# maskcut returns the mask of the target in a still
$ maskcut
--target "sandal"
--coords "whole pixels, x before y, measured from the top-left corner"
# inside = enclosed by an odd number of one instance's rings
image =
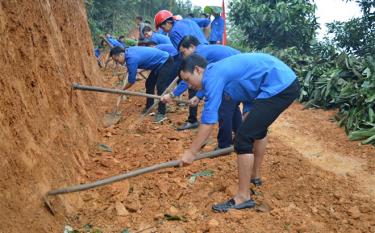
[[[262,180],[259,178],[253,178],[250,180],[250,184],[251,183],[253,184],[257,187],[262,185]]]
[[[236,205],[234,200],[233,198],[223,203],[217,204],[212,206],[212,210],[215,212],[226,212],[231,209],[235,209],[239,210],[244,209],[251,208],[255,207],[256,203],[251,199],[248,200],[240,204],[238,204]]]

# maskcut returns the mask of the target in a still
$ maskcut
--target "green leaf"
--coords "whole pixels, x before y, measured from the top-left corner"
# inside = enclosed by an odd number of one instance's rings
[[[207,170],[203,171],[192,174],[190,178],[189,179],[189,183],[195,183],[197,177],[204,177],[204,176],[208,177],[212,176],[214,172],[211,170]]]
[[[125,229],[120,232],[122,233],[130,233],[130,230],[129,229]]]
[[[113,152],[112,148],[108,146],[105,144],[100,143],[99,145],[98,143],[98,148],[102,150],[103,151],[112,153]]]
[[[374,135],[363,141],[362,140],[362,144],[371,144],[369,143],[375,144],[375,133]]]
[[[166,220],[171,221],[182,221],[186,222],[187,220],[184,216],[180,216],[174,215],[165,214],[164,216]]]

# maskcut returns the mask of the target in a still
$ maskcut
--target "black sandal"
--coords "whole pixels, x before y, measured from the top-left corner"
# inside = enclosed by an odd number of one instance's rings
[[[262,185],[262,181],[261,178],[253,178],[250,180],[250,184],[251,183],[253,184],[257,187]]]
[[[248,200],[240,204],[235,205],[235,201],[233,198],[223,203],[217,204],[212,206],[212,210],[215,212],[226,212],[231,209],[235,209],[239,210],[244,209],[251,208],[255,207],[256,203],[251,199]]]

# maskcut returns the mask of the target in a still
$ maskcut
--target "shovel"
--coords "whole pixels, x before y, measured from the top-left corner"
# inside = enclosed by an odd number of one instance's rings
[[[72,84],[72,90],[79,90],[88,91],[101,92],[115,94],[119,94],[121,95],[117,102],[117,105],[115,111],[108,114],[104,116],[103,123],[105,127],[118,123],[121,120],[122,116],[121,112],[118,111],[118,107],[121,101],[123,95],[135,96],[139,96],[143,97],[152,98],[160,100],[162,96],[148,94],[144,93],[122,90],[107,88],[92,86],[86,86],[78,84]],[[188,104],[188,101],[180,100],[174,100],[175,102]]]
[[[117,124],[122,118],[122,111],[119,111],[119,106],[124,97],[124,95],[120,95],[117,99],[116,105],[114,110],[112,112],[104,114],[103,123],[104,127],[109,127],[109,126]],[[127,83],[127,78],[124,78],[123,81],[122,86],[121,84],[120,90],[123,90]]]
[[[52,196],[82,191],[110,184],[134,177],[144,174],[153,172],[159,170],[174,167],[179,167],[181,160],[174,160],[172,161],[166,162],[148,167],[138,169],[133,171],[118,175],[99,180],[92,183],[83,184],[66,187],[49,191],[43,196],[44,201],[46,206],[53,215],[55,215],[55,212],[50,202],[49,201],[48,196]],[[232,147],[216,150],[209,152],[198,154],[194,160],[195,161],[207,158],[214,158],[222,156],[225,156],[234,151],[233,145]]]
[[[74,83],[71,87],[72,87],[72,90],[79,90],[97,92],[101,92],[115,94],[125,95],[134,96],[138,96],[143,97],[156,99],[160,100],[161,98],[161,96],[144,93],[131,91],[114,89],[108,88],[99,87],[95,86],[87,86]],[[183,100],[179,100],[175,99],[174,102],[179,103],[183,103],[188,104],[189,102],[190,101]]]
[[[162,96],[171,91],[177,83],[179,79],[179,77],[176,77],[172,82],[165,90],[162,94],[161,96]],[[158,105],[159,101],[155,101],[153,105],[147,109],[145,113],[144,113],[141,121],[139,122],[142,122],[145,115],[146,117],[152,110],[153,109]]]

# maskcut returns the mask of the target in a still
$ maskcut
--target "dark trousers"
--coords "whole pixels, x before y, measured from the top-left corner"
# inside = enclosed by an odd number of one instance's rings
[[[172,72],[174,67],[173,66],[173,59],[174,58],[170,57],[169,58],[157,71],[153,70],[150,74],[145,83],[146,93],[149,94],[154,94],[155,90],[155,86],[157,90],[157,95],[161,95],[174,79],[176,77],[173,77]],[[163,102],[159,102],[158,107],[158,113],[163,114],[167,113],[166,112],[166,106]],[[147,109],[152,106],[154,102],[154,98],[147,98],[146,103],[146,107]]]
[[[242,116],[241,112],[239,108],[239,103],[231,99],[229,95],[223,94],[222,101],[219,110],[219,128],[217,137],[218,143],[218,148],[225,148],[231,146],[233,143],[233,137],[232,132],[236,133],[242,121]]]
[[[252,103],[252,105],[248,115],[237,131],[234,143],[234,148],[237,154],[249,154],[253,153],[253,145],[255,140],[263,139],[267,135],[269,126],[274,122],[283,111],[291,105],[296,98],[298,98],[300,91],[300,87],[297,78],[291,85],[284,90],[278,94],[269,98],[263,99],[255,99]]]
[[[189,107],[189,111],[188,122],[193,123],[197,122],[198,120],[197,121],[198,106],[194,106],[196,107]],[[189,99],[190,99],[194,97],[196,95],[197,91],[193,89],[188,88],[190,89],[188,89]]]

